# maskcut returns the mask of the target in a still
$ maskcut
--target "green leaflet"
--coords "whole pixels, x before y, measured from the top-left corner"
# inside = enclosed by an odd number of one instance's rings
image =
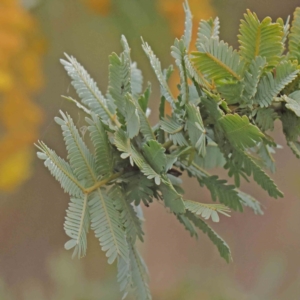
[[[61,185],[61,186],[65,192],[74,197],[82,197],[82,189],[83,187],[80,182],[76,177],[70,165],[63,159],[58,156],[54,151],[47,147],[44,143],[39,141],[39,145],[36,145],[39,150],[42,151],[37,153],[38,158],[44,160],[44,165],[48,168],[50,172]]]
[[[251,124],[246,116],[241,117],[236,114],[232,115],[228,115],[224,116],[218,120],[218,122],[224,131],[225,136],[233,147],[239,148],[244,149],[242,148],[246,148],[255,147],[256,143],[261,141],[264,136],[260,130],[255,126]]]
[[[154,168],[158,168],[158,164],[156,164],[155,159],[157,159],[160,161],[164,160],[161,146],[160,146],[154,141],[149,145],[153,146],[145,146],[144,150],[146,158],[148,155],[148,161],[151,161],[152,167],[145,159],[129,141],[123,131],[119,130],[115,136],[115,143],[119,151],[123,152],[120,156],[125,159],[129,157],[132,165],[135,164],[148,179],[152,179],[159,187],[163,195],[163,197],[166,206],[170,208],[174,213],[184,213],[185,209],[181,196],[177,193],[170,181],[166,176],[155,171],[152,166],[154,166]],[[167,161],[165,161],[165,165],[163,167],[165,168]]]
[[[140,121],[138,109],[137,109],[135,104],[132,100],[129,93],[125,97],[125,102],[124,100],[125,106],[125,116],[127,132],[128,137],[131,139],[139,133],[140,127]]]
[[[118,272],[117,279],[120,286],[120,292],[124,293],[123,294],[122,300],[124,300],[127,296],[132,287],[131,269],[130,262],[125,260],[121,257],[119,255],[118,260]]]
[[[84,179],[94,183],[97,179],[97,174],[95,160],[94,158],[85,144],[71,118],[68,114],[66,115],[61,111],[60,111],[62,118],[56,117],[55,122],[61,126],[66,146],[68,153],[68,157],[71,166],[75,174],[79,180]]]
[[[149,140],[143,147],[144,155],[148,162],[155,171],[159,174],[166,171],[167,159],[165,153],[165,148],[162,147],[159,143],[154,140]]]
[[[300,118],[295,115],[294,112],[287,110],[282,113],[281,118],[282,125],[284,134],[285,134],[287,140],[290,141],[297,141],[297,140],[300,135]]]
[[[114,161],[112,149],[111,145],[104,127],[101,121],[92,113],[92,119],[86,118],[87,124],[88,122],[90,126],[88,128],[93,145],[95,149],[95,155],[97,175],[106,176],[110,175],[113,171],[114,165]]]
[[[261,157],[265,167],[269,169],[272,173],[275,173],[276,169],[275,165],[275,161],[271,153],[272,152],[274,153],[275,151],[270,147],[264,143],[260,143],[257,153]]]
[[[197,150],[199,155],[203,157],[206,155],[206,131],[204,127],[202,118],[199,110],[196,106],[189,104],[187,106],[186,104],[187,116],[187,129],[190,140],[192,144],[196,149]]]
[[[99,115],[102,121],[106,124],[116,124],[115,117],[115,107],[113,103],[105,99],[98,88],[97,85],[84,68],[78,63],[76,59],[65,54],[69,61],[61,60],[60,61],[72,79],[72,84],[74,87],[83,104],[87,105],[94,113]]]
[[[210,18],[209,20],[205,21],[206,20],[201,20],[199,24],[197,35],[196,47],[200,52],[203,46],[207,41],[208,40],[212,38],[218,39],[219,37],[219,32],[220,28],[219,19],[217,16],[215,19]]]
[[[114,186],[111,190],[110,192],[110,196],[113,200],[116,208],[120,213],[120,217],[125,228],[126,233],[127,237],[127,240],[131,241],[131,243],[135,243],[137,237],[142,241],[143,241],[143,237],[144,233],[143,233],[141,225],[142,225],[140,220],[137,216],[132,205],[127,200],[123,190],[119,187],[118,186]]]
[[[278,23],[272,23],[270,17],[266,17],[262,22],[259,21],[257,15],[247,10],[247,14],[244,14],[245,20],[241,20],[240,31],[240,35],[238,35],[240,46],[240,54],[243,59],[246,63],[250,64],[252,60],[258,56],[265,57],[267,61],[269,67],[275,67],[279,61],[280,56],[283,50],[283,45],[282,40],[283,34],[283,30],[282,26]]]
[[[252,105],[252,100],[255,95],[257,91],[257,87],[261,76],[262,76],[263,72],[264,69],[267,64],[266,59],[260,56],[258,56],[251,60],[248,68],[245,72],[244,77],[244,89],[242,94],[243,102],[247,105]]]
[[[107,193],[106,191],[99,188],[93,193],[89,202],[89,208],[91,223],[91,227],[94,232],[96,237],[99,241],[103,251],[105,251],[108,258],[108,263],[112,264],[118,256],[122,257],[125,261],[129,261],[129,251],[128,246],[126,241],[125,232],[120,219],[119,213],[116,209],[113,204],[113,193]]]
[[[174,106],[175,100],[171,92],[164,75],[163,74],[161,70],[161,64],[158,58],[156,57],[148,43],[143,42],[142,46],[144,51],[148,57],[150,61],[152,67],[154,71],[161,86],[162,92],[168,102],[173,106]]]
[[[300,159],[300,143],[296,141],[292,142],[294,141],[288,141],[288,145],[297,158]]]
[[[198,70],[199,71],[209,77],[210,79],[215,81],[227,79],[231,79],[240,80],[241,78],[243,68],[243,64],[240,60],[238,53],[231,47],[226,43],[217,39],[212,38],[205,44],[203,46],[200,52],[193,52],[193,56],[192,60]]]
[[[270,196],[276,198],[283,197],[283,195],[271,178],[264,172],[250,155],[242,151],[235,151],[232,156],[231,160],[229,163],[229,176],[235,175],[236,186],[239,186],[237,177],[240,173],[242,169],[247,176],[253,176],[253,178],[263,189],[267,191]]]
[[[262,107],[266,107],[270,105],[274,97],[286,86],[296,78],[299,72],[296,65],[288,61],[286,61],[279,64],[275,69],[274,74],[272,72],[268,72],[265,76],[262,77],[258,85],[257,92],[254,99],[254,103],[258,104]]]
[[[293,20],[290,33],[288,37],[289,39],[288,44],[288,48],[290,56],[293,59],[298,59],[296,60],[300,61],[300,47],[299,43],[300,39],[300,9],[299,7],[295,9],[294,16],[294,20]]]
[[[126,107],[125,96],[127,93],[131,93],[131,63],[123,52],[120,57],[116,53],[112,53],[109,57],[109,63],[110,61],[109,70],[109,88],[108,86],[109,93],[118,109],[118,110],[124,117],[126,114]]]
[[[210,190],[212,199],[214,201],[219,200],[219,202],[235,210],[243,211],[239,196],[235,190],[235,186],[231,185],[228,185],[226,180],[221,180],[216,176],[211,176],[209,177],[204,177],[198,178],[198,180],[201,186],[205,186]]]
[[[225,163],[226,162],[224,157],[217,145],[218,144],[208,144],[206,147],[207,151],[206,155],[204,158],[199,156],[195,156],[194,161],[196,164],[202,168],[207,169],[205,170],[219,167],[223,167]]]
[[[143,94],[139,97],[138,102],[143,112],[146,113],[147,109],[150,96],[152,89],[151,90],[151,85],[149,82],[145,91],[144,94]]]
[[[131,244],[129,248],[130,265],[131,271],[131,275],[134,288],[134,293],[139,300],[151,300],[152,298],[150,292],[150,290],[148,284],[148,271],[146,266],[142,258],[138,252],[135,246]]]
[[[87,245],[87,234],[90,224],[88,206],[88,195],[85,194],[83,198],[71,198],[65,219],[64,225],[64,229],[66,233],[71,239],[65,243],[65,249],[67,250],[74,249],[72,257],[78,256],[80,258],[86,255]]]
[[[219,222],[219,217],[218,213],[228,216],[231,216],[226,213],[231,211],[225,206],[220,204],[209,204],[201,203],[189,200],[185,200],[184,203],[187,210],[195,214],[196,215],[200,216],[205,219],[209,219],[211,218],[213,222]]]
[[[181,103],[179,104],[183,105],[189,101],[189,87],[187,79],[188,79],[187,73],[186,71],[185,62],[184,58],[186,54],[186,50],[185,45],[183,40],[181,40],[175,39],[174,47],[173,45],[171,48],[171,54],[175,59],[176,65],[178,66],[180,74],[181,88]]]
[[[274,123],[278,116],[274,111],[274,109],[270,108],[258,108],[257,111],[255,119],[256,124],[262,131],[273,130],[274,128]]]
[[[292,93],[287,96],[289,97],[285,96],[284,95],[283,99],[286,103],[285,107],[290,110],[294,112],[298,118],[299,116],[300,118],[300,91],[296,91]]]
[[[241,203],[245,206],[251,208],[254,212],[256,214],[262,215],[264,214],[261,208],[261,206],[260,202],[248,194],[245,193],[239,190],[238,191],[238,195],[240,198]]]
[[[137,68],[137,64],[138,63],[134,62],[132,63],[131,64],[131,89],[133,97],[137,97],[136,98],[142,93],[143,79],[142,73],[140,69]]]
[[[141,200],[144,204],[144,205],[148,207],[149,205],[153,200],[154,195],[155,195],[153,190],[155,187],[154,188],[154,183],[146,178],[145,176],[141,174],[142,175],[137,175],[130,177],[129,176],[129,181],[127,185],[126,186],[126,195],[127,199],[130,203],[133,202],[136,206],[140,204]]]
[[[214,232],[212,228],[207,225],[204,221],[199,218],[198,218],[192,213],[188,211],[187,211],[185,215],[193,224],[209,237],[212,242],[216,245],[219,251],[221,257],[223,257],[228,263],[231,259],[231,253],[229,248],[227,244],[218,234]]]
[[[178,220],[185,228],[190,233],[191,237],[192,237],[196,236],[194,237],[198,238],[198,235],[194,225],[193,224],[186,216],[182,214],[181,214],[176,215],[176,216]]]
[[[213,201],[218,201],[223,204],[233,209],[234,210],[238,210],[242,212],[243,210],[241,203],[234,185],[228,185],[226,180],[222,180],[218,179],[218,176],[211,176],[204,170],[195,163],[193,163],[189,166],[184,162],[177,164],[184,169],[188,170],[188,173],[197,178],[200,185],[205,186],[209,189]]]
[[[188,1],[186,0],[183,4],[185,15],[185,26],[183,38],[184,44],[186,49],[188,50],[189,48],[192,36],[192,15],[189,6]]]

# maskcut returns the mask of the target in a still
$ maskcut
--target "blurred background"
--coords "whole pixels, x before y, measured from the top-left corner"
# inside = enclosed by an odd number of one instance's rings
[[[63,224],[68,198],[35,155],[34,142],[41,138],[61,155],[65,155],[60,130],[53,120],[59,109],[70,112],[77,124],[81,124],[84,116],[59,95],[72,95],[74,91],[59,61],[64,52],[75,56],[97,81],[101,90],[105,93],[108,82],[108,54],[121,51],[120,42],[121,34],[125,34],[132,49],[132,57],[144,73],[144,82],[151,81],[153,88],[151,103],[153,125],[157,118],[156,114],[158,103],[159,87],[145,55],[142,51],[140,37],[149,43],[165,67],[174,62],[170,55],[170,49],[175,37],[180,37],[183,31],[184,15],[181,0],[0,0],[0,299],[7,300],[92,300],[96,299],[111,300],[120,299],[119,288],[115,278],[115,266],[108,266],[96,239],[90,233],[87,257],[80,260],[71,260],[71,254],[62,249],[66,239],[63,229]],[[148,265],[151,276],[150,286],[155,300],[203,300],[300,300],[300,260],[299,256],[300,164],[285,145],[280,124],[271,134],[284,148],[276,152],[277,172],[273,177],[285,195],[284,199],[277,200],[271,199],[255,184],[243,184],[242,189],[249,192],[263,203],[265,216],[258,216],[247,210],[243,213],[232,213],[231,218],[222,218],[220,223],[213,225],[214,229],[227,241],[232,250],[233,262],[227,264],[219,256],[215,248],[206,236],[200,234],[198,241],[191,239],[173,216],[157,203],[148,208],[144,208],[146,241],[140,248]],[[280,16],[285,19],[292,14],[299,1],[262,0],[189,0],[194,19],[195,31],[199,20],[219,15],[221,23],[221,37],[237,48],[238,23],[247,8],[257,13],[260,19],[268,15],[275,19]],[[210,196],[206,189],[198,187],[197,182],[184,177],[187,198],[210,202]],[[175,91],[176,73],[170,82]],[[227,178],[226,173],[217,171],[220,176]]]

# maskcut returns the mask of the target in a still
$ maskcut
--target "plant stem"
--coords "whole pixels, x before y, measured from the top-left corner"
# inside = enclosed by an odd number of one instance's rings
[[[92,186],[83,190],[83,191],[85,194],[89,194],[100,187],[105,185],[111,181],[119,177],[124,174],[124,170],[122,171],[121,171],[112,175],[106,179],[102,180],[98,182]]]

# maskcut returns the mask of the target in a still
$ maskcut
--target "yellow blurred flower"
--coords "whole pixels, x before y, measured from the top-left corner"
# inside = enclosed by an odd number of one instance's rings
[[[30,173],[30,166],[33,155],[33,143],[36,139],[38,135],[38,128],[42,120],[42,112],[38,106],[32,101],[32,97],[41,87],[43,83],[43,77],[41,69],[41,56],[44,51],[44,44],[37,29],[37,25],[33,17],[23,8],[18,0],[0,0],[0,191],[10,191],[27,179]]]

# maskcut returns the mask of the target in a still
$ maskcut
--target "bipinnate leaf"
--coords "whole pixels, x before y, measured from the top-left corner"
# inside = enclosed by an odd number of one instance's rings
[[[129,261],[129,252],[125,231],[118,212],[114,205],[113,193],[109,192],[99,188],[91,195],[91,199],[89,201],[89,208],[91,223],[91,227],[94,232],[96,237],[99,241],[103,251],[105,252],[108,259],[108,263],[111,264],[120,256],[126,261]]]
[[[89,227],[90,223],[88,207],[88,195],[86,194],[79,198],[71,198],[65,219],[64,225],[64,229],[66,233],[71,239],[65,243],[65,248],[68,250],[74,248],[73,257],[77,256],[80,258],[86,255],[87,245],[87,234]]]
[[[218,213],[225,215],[229,217],[228,212],[230,212],[230,210],[225,206],[221,204],[211,204],[201,203],[189,200],[184,200],[185,208],[196,215],[200,216],[205,219],[210,219],[214,222],[219,222],[220,219]]]
[[[89,124],[88,128],[93,145],[95,149],[95,155],[97,174],[102,176],[106,176],[110,175],[113,171],[114,165],[114,161],[112,149],[111,145],[109,141],[107,133],[100,119],[96,115],[92,114],[92,119],[86,118],[87,123]]]
[[[186,49],[188,50],[189,48],[192,37],[192,24],[193,26],[192,19],[192,14],[187,0],[183,3],[183,6],[185,14],[185,26],[183,38],[184,44]]]
[[[159,174],[165,171],[166,169],[167,159],[165,153],[165,148],[162,147],[158,142],[154,140],[149,140],[143,147],[144,155],[148,162],[155,171]]]
[[[65,114],[61,111],[60,111],[62,118],[56,117],[55,119],[56,123],[60,125],[62,130],[65,142],[66,147],[68,152],[68,159],[73,170],[79,180],[83,179],[87,180],[91,183],[97,181],[97,175],[95,159],[84,142],[75,125],[71,117],[67,114]]]
[[[68,61],[62,59],[60,60],[62,64],[66,70],[68,74],[72,79],[72,84],[74,87],[83,104],[87,105],[94,113],[99,115],[102,121],[106,124],[110,124],[115,125],[115,107],[113,103],[104,98],[104,97],[98,88],[96,82],[92,79],[88,73],[77,61],[74,57],[66,55]]]
[[[194,64],[200,73],[204,74],[210,79],[215,81],[227,79],[230,80],[241,80],[243,65],[237,52],[233,48],[228,46],[228,44],[215,38],[211,38],[207,43],[202,46],[202,49],[198,52],[192,52],[193,56],[192,60]]]
[[[187,211],[185,215],[193,224],[209,237],[209,238],[213,243],[217,247],[221,257],[225,259],[228,263],[231,259],[231,253],[229,248],[227,244],[212,228],[208,226],[209,225],[192,213],[193,212]]]
[[[220,27],[219,18],[217,17],[214,19],[210,18],[209,20],[205,21],[206,20],[201,20],[198,27],[197,37],[196,46],[199,52],[200,51],[201,51],[203,44],[205,44],[208,40],[212,38],[217,39],[219,38],[219,33]]]
[[[240,34],[238,35],[240,46],[240,50],[239,52],[243,60],[248,64],[250,64],[252,60],[259,56],[266,58],[269,67],[275,67],[279,61],[280,57],[283,50],[283,45],[282,40],[283,34],[283,30],[282,26],[278,23],[272,23],[271,17],[267,17],[261,22],[259,21],[257,15],[249,10],[247,10],[247,14],[244,14],[245,20],[241,20],[240,30]]]
[[[40,159],[44,160],[44,165],[48,168],[50,172],[60,184],[64,191],[70,195],[74,197],[82,197],[82,189],[84,188],[81,183],[77,178],[74,172],[69,163],[60,157],[51,149],[47,145],[40,141],[39,141],[38,145],[36,145],[38,149],[43,152],[38,152],[37,154]]]
[[[266,107],[270,105],[274,97],[278,95],[281,90],[294,80],[297,76],[299,72],[296,64],[289,61],[285,61],[276,66],[275,71],[271,72],[267,72],[265,76],[262,77],[258,85],[257,92],[254,98],[254,103],[258,104],[262,107]]]
[[[289,40],[288,43],[289,54],[292,59],[298,59],[296,60],[300,61],[300,43],[299,45],[300,39],[300,7],[297,7],[294,13],[293,18],[292,24],[289,36],[288,37]]]
[[[228,115],[224,116],[218,120],[218,122],[224,131],[226,137],[233,147],[239,148],[244,149],[242,148],[247,148],[254,147],[257,143],[261,141],[264,136],[262,132],[255,126],[250,123],[247,116],[242,116],[242,117],[237,114],[232,115],[228,114]]]

